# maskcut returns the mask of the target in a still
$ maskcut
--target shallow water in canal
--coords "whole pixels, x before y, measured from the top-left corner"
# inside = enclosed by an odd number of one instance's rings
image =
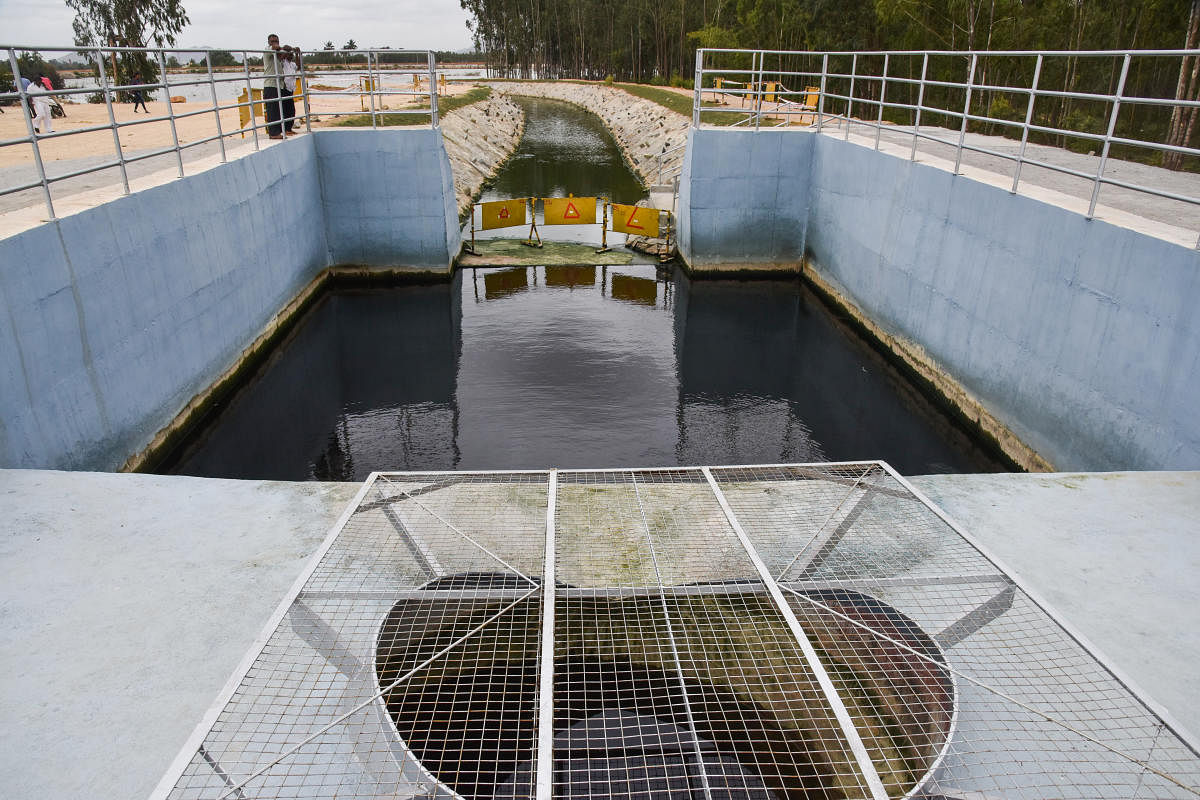
[[[795,280],[691,281],[681,271],[663,272],[650,265],[599,267],[536,266],[462,270],[447,284],[330,292],[311,308],[264,364],[162,468],[167,472],[218,477],[281,479],[360,480],[374,470],[618,467],[884,459],[905,474],[1002,469]],[[601,195],[628,202],[645,195],[598,119],[564,103],[530,102],[526,136],[517,154],[483,197]]]

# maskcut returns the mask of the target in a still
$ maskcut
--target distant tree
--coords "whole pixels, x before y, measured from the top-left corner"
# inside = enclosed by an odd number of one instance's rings
[[[212,50],[209,55],[213,67],[225,67],[240,66],[241,63],[231,52],[223,50]]]
[[[182,67],[176,56],[172,55],[167,57],[167,68],[177,68]]]
[[[175,44],[176,36],[190,21],[180,0],[65,0],[68,8],[75,12],[73,23],[76,44],[80,46],[111,46],[144,47],[152,45],[161,47]],[[153,59],[141,53],[124,53],[121,57],[117,78],[118,83],[128,83],[134,75],[140,75],[144,83],[155,80],[159,70]]]
[[[357,49],[357,45],[355,39],[351,38],[343,45],[342,50],[353,50]]]

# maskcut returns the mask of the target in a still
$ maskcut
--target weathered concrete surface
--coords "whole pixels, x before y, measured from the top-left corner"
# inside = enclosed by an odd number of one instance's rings
[[[813,269],[841,290],[872,322],[922,351],[1053,467],[1060,469],[1190,469],[1200,466],[1200,418],[1193,412],[1200,383],[1200,252],[923,164],[916,164],[827,136],[817,136],[812,160],[811,201],[805,244]]]
[[[106,474],[0,470],[0,499],[7,512],[0,528],[0,686],[0,774],[4,774],[6,798],[143,798],[154,787],[357,488],[355,484],[288,483]],[[1194,623],[1200,602],[1200,473],[1114,473],[1069,475],[960,475],[919,477],[913,482],[1044,597],[1188,729],[1200,731],[1200,630]]]
[[[1085,473],[942,475],[916,477],[910,481],[1035,591],[1192,734],[1200,734],[1200,672],[1195,666],[1200,656],[1200,540],[1200,472]]]
[[[678,243],[681,255],[694,272],[728,269],[763,268],[795,272],[805,253],[805,237],[810,211],[810,174],[812,170],[814,136],[779,130],[754,130],[726,128],[690,132],[679,190]]]
[[[4,678],[0,692],[0,770],[7,798],[140,798],[148,795],[355,491],[356,484],[279,483],[160,477],[124,474],[0,471],[0,503],[6,510],[0,549],[0,649]]]
[[[447,273],[461,245],[453,181],[446,151],[439,129],[423,129],[403,131],[363,129],[315,132],[308,138],[315,143],[329,253],[328,265],[403,266]]]
[[[340,265],[414,269],[448,274],[461,238],[449,162],[438,130],[321,131],[0,239],[0,466],[115,470],[152,440],[190,401],[229,368],[279,311],[326,267]]]

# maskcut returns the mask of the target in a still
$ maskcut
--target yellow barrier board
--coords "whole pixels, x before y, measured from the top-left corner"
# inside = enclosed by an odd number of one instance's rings
[[[596,224],[596,209],[597,201],[596,197],[571,197],[564,198],[543,198],[544,224],[549,225],[580,224]]]
[[[612,203],[611,207],[612,211],[612,231],[654,238],[659,238],[660,233],[659,222],[660,209]]]
[[[482,230],[488,230],[523,225],[526,221],[526,200],[522,198],[508,200],[480,203],[481,210]]]

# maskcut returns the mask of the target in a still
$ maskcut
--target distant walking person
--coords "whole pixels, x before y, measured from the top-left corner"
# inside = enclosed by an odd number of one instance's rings
[[[267,131],[270,139],[284,139],[282,121],[283,111],[280,96],[283,80],[283,73],[279,53],[281,49],[278,35],[271,33],[268,37],[268,50],[263,53],[263,101],[267,122]]]
[[[130,96],[134,103],[133,113],[137,113],[139,104],[146,113],[150,113],[145,103],[143,92],[140,88],[130,89]],[[143,81],[140,73],[135,73],[131,79],[133,84],[140,85]]]
[[[285,45],[281,53],[281,67],[283,74],[283,87],[281,92],[284,127],[287,134],[292,134],[295,122],[295,106],[294,93],[296,85],[298,70],[297,60],[298,56],[298,49]]]
[[[37,83],[31,83],[28,89],[34,112],[33,123],[39,134],[52,133],[52,108],[49,94],[44,87]]]

